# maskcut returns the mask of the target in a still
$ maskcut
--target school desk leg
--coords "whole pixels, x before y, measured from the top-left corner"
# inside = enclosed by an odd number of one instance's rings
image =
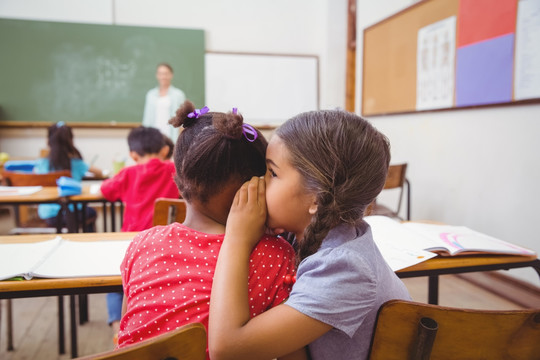
[[[63,296],[58,296],[58,338],[59,350],[59,354],[65,354],[65,349],[64,328],[64,305]]]
[[[438,303],[439,282],[438,274],[433,276],[429,276],[428,279],[428,303],[431,304],[437,305]]]
[[[77,344],[77,323],[76,300],[76,295],[70,295],[70,316],[71,338],[71,354],[72,358],[76,358],[78,355],[77,356],[78,351]]]
[[[79,322],[81,326],[87,322],[88,322],[89,318],[88,305],[88,298],[87,294],[80,294],[78,295],[79,301]]]
[[[14,350],[13,339],[13,329],[12,308],[12,299],[7,299],[7,304],[6,309],[7,313],[6,317],[7,327],[7,349],[8,351],[12,351]]]

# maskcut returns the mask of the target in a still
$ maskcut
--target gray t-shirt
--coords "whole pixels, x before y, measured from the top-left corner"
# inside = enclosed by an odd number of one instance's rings
[[[348,359],[367,359],[368,352],[378,309],[383,303],[391,299],[403,299],[410,300],[410,296],[405,286],[386,263],[373,240],[371,230],[368,224],[364,222],[358,227],[341,225],[331,230],[323,241],[319,251],[303,260],[298,267],[297,278],[286,304],[308,316],[333,326],[331,330],[310,344],[309,348],[313,360]]]

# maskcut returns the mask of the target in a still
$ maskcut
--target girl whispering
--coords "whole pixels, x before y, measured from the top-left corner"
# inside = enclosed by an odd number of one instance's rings
[[[209,331],[209,348],[212,359],[271,359],[308,346],[312,359],[363,359],[367,357],[374,324],[379,306],[391,299],[410,299],[407,289],[386,263],[373,240],[369,225],[363,221],[364,211],[380,192],[385,182],[390,158],[388,140],[365,120],[355,114],[334,110],[303,113],[291,119],[277,129],[268,146],[266,157],[268,170],[264,178],[253,178],[242,186],[236,195],[228,218],[225,236],[218,260],[212,292]],[[267,227],[278,233],[285,231],[295,234],[299,263],[296,280],[289,298],[284,303],[250,319],[246,285],[242,281],[247,275],[249,253]]]

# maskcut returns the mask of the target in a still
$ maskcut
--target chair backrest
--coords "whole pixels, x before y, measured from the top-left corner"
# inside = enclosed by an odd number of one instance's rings
[[[495,311],[462,309],[397,300],[391,300],[382,305],[379,311],[372,340],[369,359],[373,360],[378,359],[390,360],[397,359],[532,359],[540,357],[540,309],[535,309],[504,311]]]
[[[390,165],[388,171],[386,181],[383,189],[402,188],[404,185],[406,177],[407,163],[400,164]]]
[[[154,203],[153,226],[160,225],[167,225],[174,222],[183,222],[185,218],[186,214],[186,204],[183,199],[163,198],[157,198]]]
[[[406,188],[406,220],[410,220],[410,184],[406,177],[407,163],[395,164],[389,166],[386,180],[384,185],[383,190],[394,189],[399,189],[397,204],[394,209],[377,203],[377,199],[368,206],[364,215],[382,215],[401,218],[399,215],[403,198],[403,194]]]
[[[175,330],[135,344],[127,346],[123,348],[89,356],[78,358],[80,360],[98,359],[119,360],[130,360],[134,359],[141,360],[205,360],[206,356],[207,340],[205,327],[200,323],[193,323],[181,327]]]
[[[62,176],[71,177],[71,170],[62,170],[60,171],[56,171],[44,174],[27,173],[4,171],[2,174],[8,185],[13,186],[57,186],[56,180]]]

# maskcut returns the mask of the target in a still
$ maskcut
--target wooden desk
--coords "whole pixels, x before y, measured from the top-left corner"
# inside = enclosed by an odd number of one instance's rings
[[[35,193],[28,195],[16,195],[8,196],[0,194],[0,204],[5,205],[21,205],[30,204],[51,203],[58,202],[59,197],[58,195],[58,191],[56,187],[43,187],[42,189]]]
[[[59,196],[57,187],[44,187],[36,193],[26,195],[2,196],[0,193],[0,205],[11,205],[15,206],[20,205],[41,204],[50,203],[57,203],[61,205],[75,204],[81,203],[83,207],[82,218],[84,224],[86,214],[85,207],[90,203],[101,203],[103,208],[104,216],[104,231],[108,231],[107,212],[107,205],[110,205],[111,232],[116,228],[115,205],[116,202],[110,202],[104,198],[100,192],[96,193],[91,193],[90,190],[91,186],[85,184],[82,188],[82,192],[80,195],[64,196]],[[123,212],[123,205],[120,201],[121,212]],[[78,211],[77,206],[75,206],[75,212]],[[77,229],[79,226],[77,223]]]
[[[77,357],[78,350],[77,341],[77,326],[76,295],[101,293],[118,292],[122,292],[122,284],[120,276],[105,276],[103,277],[68,278],[48,279],[38,279],[15,281],[0,281],[0,299],[7,299],[31,297],[52,296],[59,296],[70,295],[70,300],[71,357]],[[138,232],[97,233],[63,234],[64,238],[75,241],[123,240],[127,238],[133,238]],[[53,239],[57,235],[45,234],[40,234],[38,235],[0,236],[0,244],[5,243],[28,243],[49,240]],[[63,301],[59,301],[58,309],[59,319],[59,352],[64,354]]]
[[[81,294],[104,293],[122,291],[121,276],[109,276],[107,277],[96,277],[61,279],[35,279],[24,281],[0,281],[0,299],[62,295],[70,295],[70,303],[72,355],[76,356],[77,347],[76,326],[75,295]],[[464,255],[448,257],[436,257],[396,272],[399,277],[403,278],[429,276],[429,303],[438,304],[438,275],[481,271],[504,270],[515,268],[533,267],[540,276],[540,260],[533,255],[528,256],[490,255]],[[138,232],[129,232],[125,233],[100,233],[66,234],[65,238],[76,241],[120,240],[135,236]],[[37,235],[0,236],[0,243],[31,242],[49,240],[57,236],[49,234]]]
[[[540,275],[540,260],[534,255],[459,255],[457,256],[448,256],[444,257],[438,256],[404,269],[399,270],[395,273],[401,278],[428,276],[428,304],[438,304],[438,275],[472,272],[500,270],[507,270],[517,268],[531,267]]]

